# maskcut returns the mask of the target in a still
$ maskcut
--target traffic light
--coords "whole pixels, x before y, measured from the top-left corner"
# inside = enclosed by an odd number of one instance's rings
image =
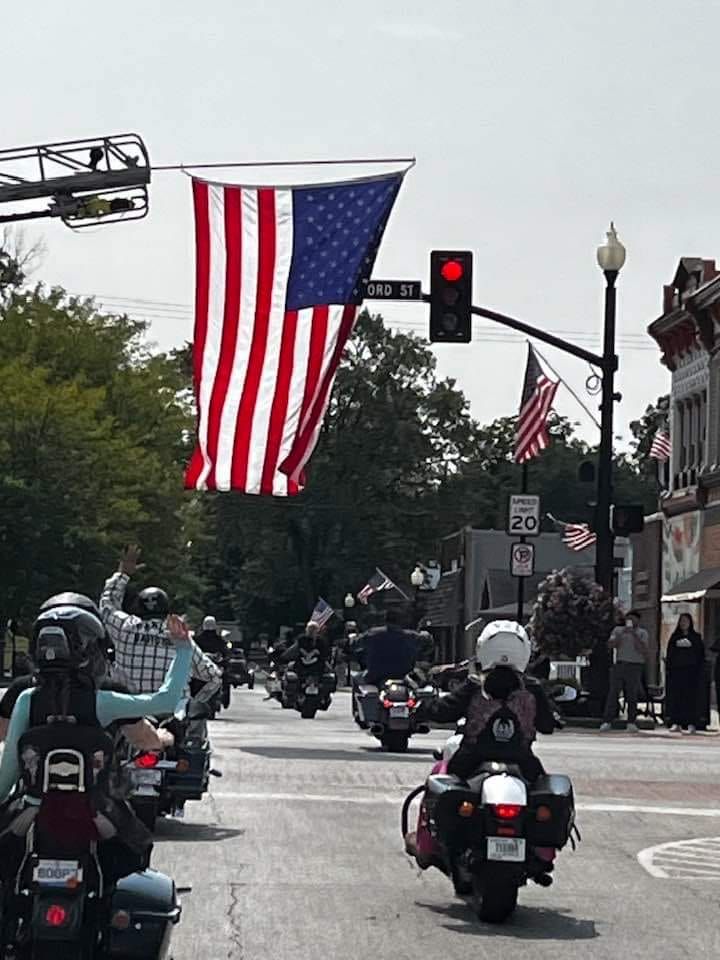
[[[615,536],[625,537],[642,532],[644,528],[644,507],[638,503],[631,505],[614,505],[611,509],[611,528]]]
[[[468,251],[432,251],[430,266],[430,342],[467,343],[471,341],[472,271],[472,253]]]

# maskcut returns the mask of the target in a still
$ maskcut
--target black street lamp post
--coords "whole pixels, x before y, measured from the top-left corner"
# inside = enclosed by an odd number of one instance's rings
[[[596,581],[612,595],[614,583],[614,539],[611,523],[611,511],[613,495],[612,475],[613,471],[613,437],[614,403],[620,399],[614,388],[614,379],[618,364],[615,348],[616,314],[616,279],[625,261],[626,253],[625,248],[619,240],[612,222],[606,240],[597,250],[597,260],[606,280],[602,366],[601,431],[598,464],[597,502],[594,527],[597,536],[596,547]]]

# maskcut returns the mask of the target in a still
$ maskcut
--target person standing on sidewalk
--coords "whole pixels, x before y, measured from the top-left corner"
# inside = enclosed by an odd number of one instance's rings
[[[671,732],[680,732],[686,727],[689,734],[694,734],[699,726],[702,707],[700,700],[700,691],[705,661],[705,648],[700,634],[695,630],[692,617],[685,612],[680,617],[676,628],[671,636],[668,644],[666,662],[667,684],[666,710]]]
[[[617,716],[619,695],[624,692],[628,719],[627,728],[628,732],[638,732],[636,722],[638,701],[649,648],[647,631],[640,626],[640,615],[636,610],[632,610],[628,612],[624,626],[618,626],[612,632],[607,646],[616,652],[616,660],[611,672],[610,686],[600,732],[606,732],[612,730],[612,721]]]

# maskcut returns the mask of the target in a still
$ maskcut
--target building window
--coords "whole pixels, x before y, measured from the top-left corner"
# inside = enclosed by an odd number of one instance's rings
[[[707,391],[702,391],[698,399],[698,449],[697,460],[699,469],[703,469],[705,465],[706,436],[707,426]]]
[[[698,418],[698,409],[696,397],[693,397],[688,400],[686,405],[688,410],[689,420],[689,446],[688,465],[690,469],[694,469],[697,465]]]

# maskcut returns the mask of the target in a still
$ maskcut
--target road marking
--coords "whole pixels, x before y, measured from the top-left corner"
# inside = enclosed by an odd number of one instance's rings
[[[640,851],[637,856],[638,862],[651,876],[660,879],[711,879],[720,880],[720,837],[708,837],[665,843]]]
[[[239,800],[283,801],[327,803],[343,803],[361,805],[396,805],[402,802],[403,797],[384,795],[347,797],[336,795],[300,793],[224,792],[212,791],[211,796],[216,799]],[[585,803],[581,802],[576,804],[576,810],[581,812],[651,814],[669,816],[720,818],[720,809],[685,807],[669,807],[645,805],[598,803]]]

